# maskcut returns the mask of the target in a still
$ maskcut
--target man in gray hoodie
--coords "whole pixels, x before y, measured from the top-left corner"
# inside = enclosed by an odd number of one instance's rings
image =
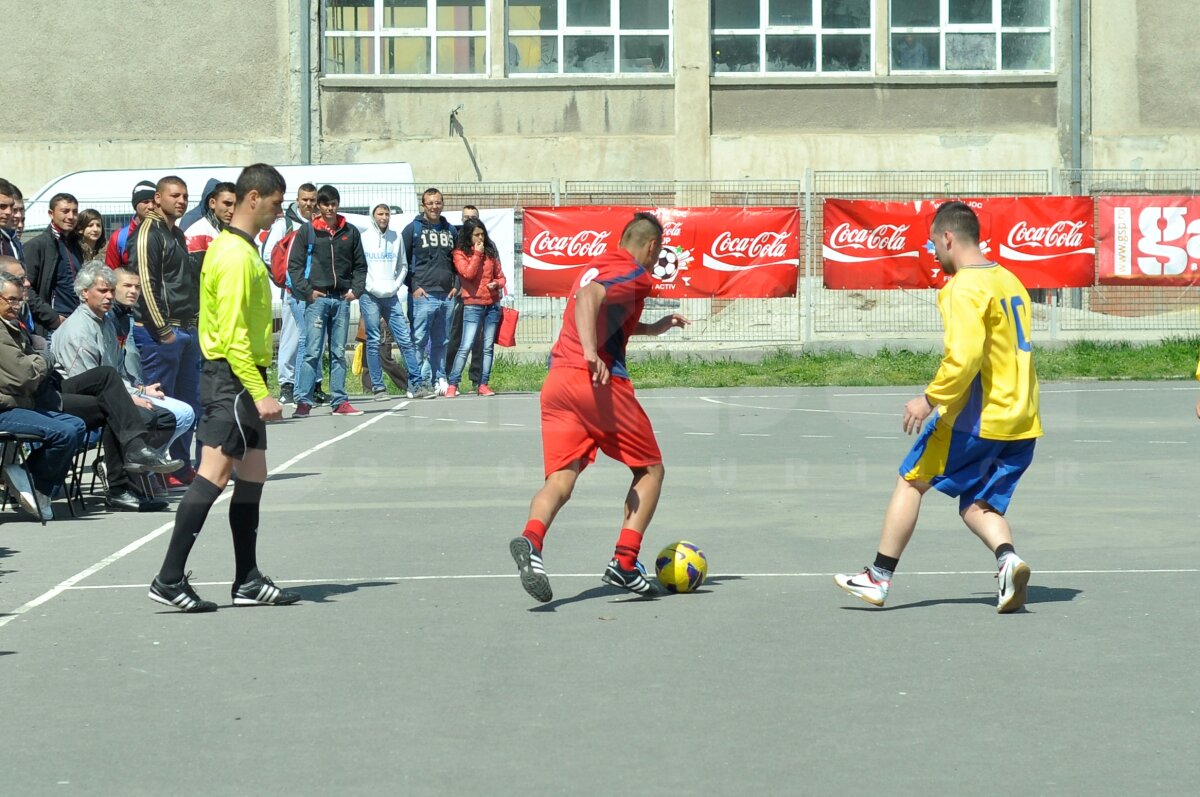
[[[376,400],[387,400],[390,396],[384,385],[380,352],[382,329],[385,322],[401,352],[407,372],[408,395],[412,398],[432,398],[435,393],[429,384],[421,384],[419,359],[416,355],[406,311],[407,289],[405,283],[408,267],[406,252],[399,232],[389,228],[391,211],[387,204],[381,202],[372,209],[372,223],[362,235],[362,243],[367,262],[366,291],[358,298],[366,335],[365,351],[372,391]]]

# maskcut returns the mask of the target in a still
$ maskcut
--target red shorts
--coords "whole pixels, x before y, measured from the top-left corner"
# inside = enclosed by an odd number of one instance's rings
[[[579,460],[581,470],[594,461],[598,450],[632,468],[660,464],[662,457],[650,421],[636,398],[632,384],[628,379],[613,377],[605,386],[593,386],[590,372],[582,369],[560,367],[551,368],[541,391],[542,437],[545,475],[564,469]]]

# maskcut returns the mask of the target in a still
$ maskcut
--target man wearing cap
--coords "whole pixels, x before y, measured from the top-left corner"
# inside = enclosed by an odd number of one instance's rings
[[[153,207],[156,190],[156,184],[148,180],[141,180],[133,189],[132,200],[135,216],[127,226],[114,231],[110,237],[106,251],[105,262],[112,269],[129,265],[130,260],[129,251],[129,242],[134,231]]]

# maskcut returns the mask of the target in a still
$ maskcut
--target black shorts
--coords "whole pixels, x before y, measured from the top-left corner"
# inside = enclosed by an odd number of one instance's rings
[[[266,426],[249,394],[225,360],[204,360],[201,365],[200,396],[203,413],[197,427],[196,437],[203,446],[219,447],[226,455],[241,460],[249,449],[267,450]],[[267,369],[260,368],[265,382]]]

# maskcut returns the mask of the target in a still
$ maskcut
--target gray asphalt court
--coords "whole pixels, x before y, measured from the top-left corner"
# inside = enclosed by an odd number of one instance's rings
[[[232,608],[228,596],[233,567],[226,501],[216,505],[189,561],[199,593],[222,604],[214,615],[182,615],[147,600],[146,589],[165,552],[172,515],[90,514],[40,527],[11,511],[0,515],[0,791],[10,795],[274,794],[635,795],[792,794],[1145,794],[1165,788],[1186,794],[1200,779],[1195,588],[1200,588],[1195,383],[1043,383],[1044,437],[1009,512],[1019,551],[1034,570],[1026,611],[997,616],[993,559],[957,518],[956,501],[932,492],[883,610],[837,590],[832,573],[858,570],[873,558],[883,511],[910,440],[899,429],[902,405],[918,388],[828,388],[641,391],[667,460],[667,486],[643,548],[643,562],[675,539],[695,541],[709,556],[709,579],[698,594],[638,600],[599,582],[619,529],[628,470],[603,458],[588,470],[547,537],[545,556],[556,600],[540,606],[522,591],[507,550],[542,479],[536,395],[362,404],[366,416],[334,419],[327,411],[272,426],[259,549],[261,569],[305,598],[294,607]]]

